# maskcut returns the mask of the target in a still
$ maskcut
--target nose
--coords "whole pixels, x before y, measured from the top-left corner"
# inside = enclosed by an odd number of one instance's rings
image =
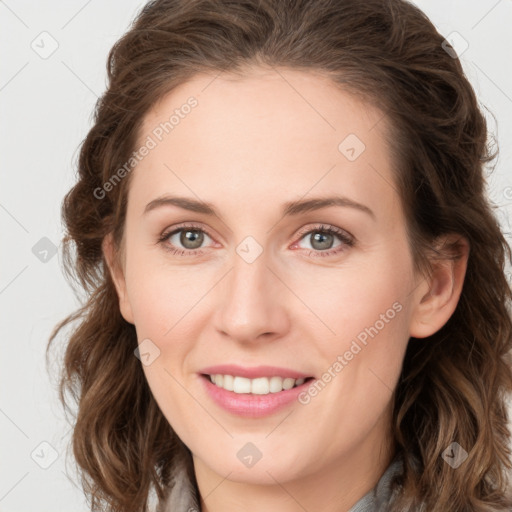
[[[217,290],[219,307],[215,315],[215,327],[224,337],[228,337],[240,343],[249,344],[266,340],[273,340],[282,336],[287,332],[290,326],[290,316],[289,307],[291,295],[279,277],[277,272],[270,267],[265,251],[251,263],[238,254],[234,253],[233,266],[226,276],[219,285]]]

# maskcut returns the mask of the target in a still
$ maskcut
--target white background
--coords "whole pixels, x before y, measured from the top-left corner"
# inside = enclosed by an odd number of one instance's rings
[[[45,350],[49,334],[56,323],[77,308],[78,303],[63,275],[59,253],[42,263],[31,249],[45,236],[58,247],[63,234],[60,218],[60,206],[63,196],[73,184],[78,147],[91,125],[91,117],[95,101],[105,88],[107,54],[112,45],[123,33],[144,2],[83,0],[39,2],[9,0],[0,3],[0,40],[2,47],[0,70],[1,167],[0,224],[3,239],[0,264],[0,309],[1,313],[0,404],[0,512],[88,511],[74,474],[72,460],[65,455],[70,431],[57,397],[55,366],[45,367]],[[489,179],[489,195],[499,208],[498,215],[505,230],[510,231],[507,209],[512,209],[512,68],[509,60],[512,47],[512,0],[424,0],[416,2],[427,14],[445,37],[456,30],[470,45],[460,58],[481,102],[496,116],[497,124],[488,117],[501,149],[497,167]],[[51,48],[51,38],[40,33],[47,31],[59,46],[47,59],[41,58],[31,46]],[[44,464],[52,461],[52,449],[42,442],[49,443],[56,451],[56,461],[44,470],[31,457]]]

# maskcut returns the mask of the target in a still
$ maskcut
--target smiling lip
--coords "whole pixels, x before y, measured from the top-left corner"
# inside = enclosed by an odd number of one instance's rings
[[[251,368],[246,368],[235,365],[220,365],[202,369],[199,373],[207,394],[214,402],[225,410],[235,415],[250,418],[258,418],[270,415],[294,403],[298,405],[298,395],[306,389],[314,379],[309,375],[288,369],[266,366],[262,366]],[[260,377],[271,377],[276,376],[293,378],[297,379],[301,378],[308,379],[302,384],[291,389],[264,395],[260,395],[249,393],[236,393],[217,386],[211,382],[209,375],[220,375],[218,374],[238,376],[253,379]]]
[[[218,374],[238,376],[253,379],[261,377],[280,377],[297,379],[311,377],[311,375],[289,369],[270,366],[259,366],[251,368],[228,364],[212,366],[199,370],[200,374],[214,375]]]

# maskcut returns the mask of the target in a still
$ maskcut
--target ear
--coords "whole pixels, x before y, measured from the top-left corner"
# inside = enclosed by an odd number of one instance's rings
[[[133,315],[131,306],[127,292],[126,282],[120,256],[120,255],[114,246],[114,244],[111,232],[104,237],[102,244],[103,255],[116,289],[119,300],[119,305],[121,314],[126,321],[133,324]]]
[[[428,337],[442,328],[453,314],[459,301],[463,286],[469,254],[469,241],[460,235],[451,234],[440,237],[438,247],[453,247],[449,250],[441,252],[441,258],[437,257],[431,260],[432,273],[428,278],[424,278],[415,291],[416,299],[410,325],[410,336],[418,338]]]

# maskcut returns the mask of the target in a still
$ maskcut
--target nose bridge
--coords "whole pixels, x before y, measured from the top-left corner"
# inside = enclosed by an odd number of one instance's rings
[[[272,263],[267,253],[259,243],[251,237],[247,237],[236,248],[233,258],[232,268],[222,288],[219,311],[217,318],[217,328],[231,337],[240,341],[248,341],[255,340],[262,334],[276,334],[286,328],[288,318],[284,304],[282,285],[270,269]]]

